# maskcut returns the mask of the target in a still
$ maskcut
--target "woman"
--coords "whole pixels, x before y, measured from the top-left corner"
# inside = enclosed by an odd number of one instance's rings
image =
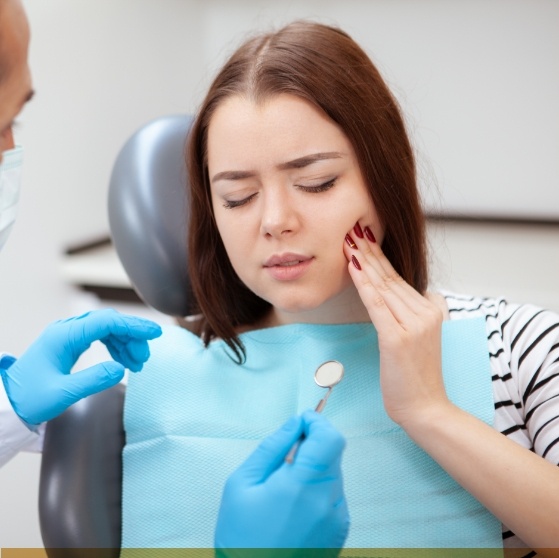
[[[427,547],[494,546],[496,524],[500,546],[538,548],[541,556],[551,556],[559,545],[559,443],[559,316],[533,307],[443,293],[428,293],[424,221],[417,188],[414,158],[398,106],[378,72],[361,48],[344,31],[315,23],[296,22],[276,32],[250,39],[232,55],[212,84],[193,125],[188,151],[191,209],[189,249],[191,279],[202,316],[200,340],[186,332],[168,332],[154,358],[188,394],[182,423],[169,411],[162,422],[154,402],[140,425],[130,410],[129,435],[169,420],[162,428],[188,437],[232,438],[232,461],[241,459],[243,442],[266,434],[268,423],[309,404],[314,393],[307,385],[309,364],[343,355],[348,374],[332,396],[326,414],[348,439],[343,469],[352,523],[347,545],[351,547]],[[482,323],[483,362],[474,362],[475,333],[461,344],[461,328]],[[149,391],[148,374],[130,384],[129,408],[139,407]],[[299,359],[303,363],[301,371],[291,370]],[[196,402],[205,393],[207,408]],[[199,466],[217,457],[200,457]]]

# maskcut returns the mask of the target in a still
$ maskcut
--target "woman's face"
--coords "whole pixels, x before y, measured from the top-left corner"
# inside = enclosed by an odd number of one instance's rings
[[[370,227],[380,242],[383,233],[351,145],[340,129],[315,106],[296,96],[283,93],[258,104],[241,96],[228,97],[215,111],[208,128],[208,168],[213,206],[218,229],[234,269],[246,286],[274,307],[269,325],[296,322],[336,323],[368,320],[367,315],[350,278],[342,247],[346,234],[351,231],[357,221]]]

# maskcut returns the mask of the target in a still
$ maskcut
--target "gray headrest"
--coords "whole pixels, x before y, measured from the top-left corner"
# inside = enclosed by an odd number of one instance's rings
[[[185,162],[185,141],[193,120],[190,116],[177,115],[159,118],[145,125],[128,140],[118,155],[111,175],[108,200],[109,222],[113,242],[120,259],[136,291],[145,303],[163,313],[174,316],[186,316],[192,313],[193,304],[187,266],[187,176]]]

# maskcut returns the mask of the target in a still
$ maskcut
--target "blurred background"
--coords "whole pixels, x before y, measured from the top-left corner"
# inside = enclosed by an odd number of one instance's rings
[[[138,303],[104,299],[82,289],[83,285],[128,288],[128,282],[110,246],[84,252],[87,259],[69,257],[66,251],[109,236],[106,203],[109,178],[116,155],[128,137],[149,120],[166,114],[193,113],[212,77],[228,54],[252,31],[272,28],[300,17],[340,26],[352,35],[372,57],[402,105],[417,152],[421,185],[429,220],[433,287],[533,303],[559,311],[559,4],[554,0],[303,0],[293,1],[225,0],[23,0],[32,28],[31,62],[36,96],[18,120],[17,141],[25,147],[24,180],[18,218],[10,240],[0,255],[0,346],[18,356],[50,321],[106,305],[169,323],[170,319]],[[24,453],[0,470],[0,547],[42,547],[37,517],[37,489],[41,456]],[[83,365],[102,354],[95,346]]]

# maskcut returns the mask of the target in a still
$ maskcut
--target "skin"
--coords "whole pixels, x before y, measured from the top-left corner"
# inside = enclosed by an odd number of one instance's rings
[[[2,0],[0,10],[0,36],[2,40],[0,44],[0,67],[6,72],[0,83],[0,162],[3,152],[14,147],[13,128],[14,119],[20,112],[33,95],[31,76],[28,64],[29,28],[25,14],[19,0]]]
[[[240,96],[229,97],[216,111],[208,129],[208,164],[213,204],[217,225],[234,269],[245,284],[258,295],[272,304],[273,309],[263,325],[270,326],[296,322],[343,323],[350,321],[369,321],[368,315],[347,272],[347,264],[341,245],[348,230],[359,220],[368,223],[380,239],[383,233],[363,180],[351,145],[339,128],[310,103],[291,95],[280,95],[258,105]],[[293,252],[313,259],[303,277],[292,281],[277,281],[263,265],[271,256]],[[325,191],[311,192],[300,189],[329,183],[334,179],[333,186]],[[325,158],[304,164],[300,159],[321,153]],[[226,202],[248,200],[243,206],[224,208]],[[297,166],[288,163],[299,160]]]
[[[448,314],[444,299],[437,295],[420,295],[398,275],[381,251],[382,231],[350,145],[336,125],[309,103],[289,95],[279,95],[259,105],[243,97],[230,97],[216,110],[208,131],[208,159],[213,203],[217,224],[233,266],[246,285],[274,306],[260,327],[296,322],[327,323],[372,322],[378,332],[383,400],[388,415],[474,497],[543,557],[559,557],[559,468],[510,440],[486,424],[452,404],[446,395],[441,368],[441,327]],[[273,254],[292,251],[314,258],[305,274],[293,281],[276,281],[262,265]],[[285,163],[314,153],[334,151],[343,155],[296,169],[283,169]],[[302,192],[297,185],[323,183],[335,176],[339,178],[331,189],[318,193]],[[248,203],[227,210],[223,203],[249,199]],[[369,226],[378,242],[357,234]],[[506,551],[506,557],[517,555],[514,550]],[[360,270],[351,259],[356,257]]]

